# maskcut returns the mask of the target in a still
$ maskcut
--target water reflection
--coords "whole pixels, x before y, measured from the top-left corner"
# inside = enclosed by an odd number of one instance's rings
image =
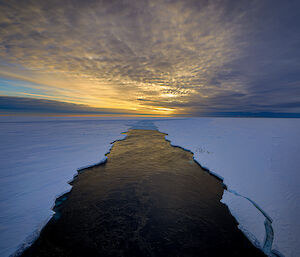
[[[128,131],[126,140],[115,142],[106,163],[87,169],[76,178],[73,183],[73,188],[66,201],[60,204],[59,209],[60,214],[58,219],[52,219],[45,228],[36,243],[22,255],[27,256],[170,256],[265,256],[259,250],[255,248],[237,228],[236,221],[230,214],[226,206],[219,202],[223,193],[222,182],[210,175],[194,162],[192,153],[177,147],[173,147],[164,138],[165,134],[152,130],[134,130]]]

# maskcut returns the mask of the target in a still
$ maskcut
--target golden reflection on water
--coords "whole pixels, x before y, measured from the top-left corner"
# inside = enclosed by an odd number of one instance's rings
[[[193,161],[193,154],[178,147],[172,147],[169,142],[165,140],[165,134],[151,130],[130,130],[125,140],[115,142],[109,154],[107,162],[87,169],[74,180],[72,189],[65,202],[56,207],[58,214],[45,228],[37,242],[24,256],[51,256],[60,253],[56,256],[187,256],[264,256],[245,237],[237,228],[236,222],[229,212],[226,206],[220,203],[223,191],[222,182],[205,172],[198,164]]]

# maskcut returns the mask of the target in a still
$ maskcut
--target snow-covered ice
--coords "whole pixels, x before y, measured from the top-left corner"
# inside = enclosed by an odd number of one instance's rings
[[[228,188],[252,200],[273,219],[274,236],[273,249],[280,251],[285,257],[300,257],[300,224],[299,220],[300,212],[300,157],[300,119],[225,118],[189,118],[189,119],[158,121],[154,123],[161,132],[168,133],[167,139],[174,145],[180,146],[193,152],[195,160],[223,179]],[[230,210],[240,224],[240,228],[256,245],[263,246],[265,234],[264,222],[265,218],[250,202],[225,190],[222,201],[228,205]]]
[[[0,161],[1,165],[0,176],[0,257],[8,256],[16,251],[24,243],[32,240],[53,214],[51,209],[57,196],[70,190],[70,185],[66,183],[71,180],[77,169],[85,166],[89,166],[104,160],[107,152],[110,148],[110,142],[125,137],[120,133],[128,129],[126,120],[108,120],[93,118],[18,118],[0,117]]]
[[[149,121],[95,118],[16,118],[0,117],[0,257],[9,256],[23,244],[34,238],[53,213],[51,209],[57,196],[71,189],[68,183],[79,168],[92,165],[105,159],[105,153],[110,150],[110,142],[125,137],[120,133],[130,128],[153,129],[157,128]],[[159,131],[169,133],[167,137],[173,145],[178,145],[194,152],[197,161],[222,178],[229,189],[251,199],[272,218],[275,237],[272,247],[288,257],[300,257],[300,224],[298,218],[300,214],[300,157],[300,119],[248,119],[226,118],[190,118],[188,119],[173,119],[153,120]],[[222,201],[228,205],[230,210],[240,224],[240,229],[259,247],[263,246],[265,234],[264,217],[249,201],[225,190]]]

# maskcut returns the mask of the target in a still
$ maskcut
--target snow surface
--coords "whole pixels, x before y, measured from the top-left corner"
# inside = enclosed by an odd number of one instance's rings
[[[125,137],[120,133],[128,130],[128,120],[106,120],[94,118],[26,118],[0,117],[0,161],[1,165],[0,174],[0,257],[8,256],[32,241],[53,214],[51,210],[56,198],[60,195],[70,190],[71,186],[66,182],[71,181],[79,168],[101,162],[105,159],[105,155],[109,150],[111,141]]]
[[[223,179],[228,188],[252,200],[273,219],[274,238],[273,248],[287,257],[300,257],[300,224],[299,220],[300,214],[300,157],[300,119],[273,119],[251,118],[191,118],[189,119],[158,121],[154,123],[160,131],[168,134],[167,138],[174,145],[180,146],[193,152],[195,160]],[[263,247],[265,234],[264,217],[248,200],[225,191],[222,201],[228,205],[231,212],[240,224],[240,229],[258,246]]]
[[[51,210],[56,198],[71,188],[67,183],[76,174],[76,170],[105,160],[105,154],[111,147],[110,142],[125,137],[120,133],[130,128],[157,129],[149,120],[140,121],[119,119],[83,118],[54,118],[0,117],[0,257],[8,256],[32,241],[53,214]],[[192,119],[177,119],[153,120],[155,124],[161,132],[166,132],[172,144],[181,146],[194,152],[195,158],[200,164],[224,179],[224,183],[232,190],[255,201],[273,220],[272,224],[275,235],[273,246],[287,257],[300,257],[300,224],[298,218],[300,214],[300,190],[298,184],[300,180],[300,139],[300,119],[262,119],[212,118],[194,118]],[[265,235],[264,221],[265,217],[247,200],[225,190],[222,201],[228,205],[230,210],[240,224],[240,228],[257,246],[262,247]]]

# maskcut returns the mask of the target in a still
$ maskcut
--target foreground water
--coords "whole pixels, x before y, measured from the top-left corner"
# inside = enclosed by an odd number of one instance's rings
[[[258,249],[253,246],[237,227],[237,224],[225,205],[220,202],[223,192],[223,183],[200,168],[193,160],[193,154],[178,147],[173,147],[164,138],[165,134],[150,130],[130,130],[126,139],[115,143],[105,164],[95,166],[85,170],[73,181],[71,193],[57,200],[55,209],[56,214],[43,230],[38,240],[22,256],[265,256]]]

